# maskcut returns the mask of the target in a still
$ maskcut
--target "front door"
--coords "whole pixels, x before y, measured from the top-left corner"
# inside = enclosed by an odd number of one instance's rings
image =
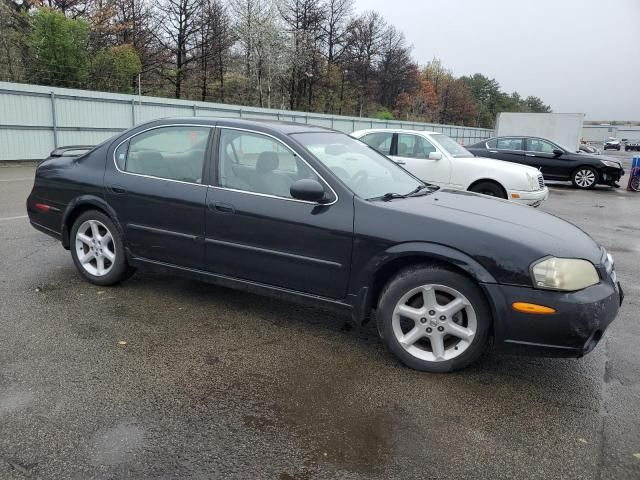
[[[432,143],[421,135],[402,133],[397,133],[397,140],[394,144],[395,151],[392,152],[391,158],[409,171],[417,177],[426,182],[442,186],[446,186],[450,184],[451,178],[451,161],[447,155],[443,153],[439,160],[433,160],[429,158],[429,154],[438,150]]]
[[[569,178],[566,160],[554,153],[554,150],[560,148],[546,140],[538,138],[526,138],[527,145],[524,157],[528,160],[528,164],[533,166],[539,169],[545,178],[550,179],[565,179]]]
[[[346,296],[349,276],[353,236],[353,196],[344,194],[339,197],[308,163],[281,141],[269,135],[242,129],[220,127],[218,137],[217,158],[213,186],[208,189],[206,216],[206,266],[212,272],[255,282],[337,299]],[[313,178],[323,183],[331,198],[329,204],[321,205],[291,198],[289,190],[293,182],[305,178]]]
[[[106,196],[109,204],[113,207],[124,230],[128,247],[135,256],[172,264],[201,269],[204,259],[204,213],[207,188],[202,181],[209,135],[214,129],[204,126],[175,125],[158,127],[141,132],[119,144],[110,158],[105,174]]]

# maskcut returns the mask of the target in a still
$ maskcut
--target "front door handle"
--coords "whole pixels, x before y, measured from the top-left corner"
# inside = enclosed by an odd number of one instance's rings
[[[537,156],[534,154],[528,153],[524,154],[529,157],[533,157]]]
[[[119,195],[123,195],[123,194],[127,193],[127,191],[124,187],[117,185],[112,185],[108,187],[108,188],[111,193]]]
[[[209,208],[216,211],[227,214],[235,213],[235,209],[233,205],[226,203],[218,202],[214,202],[209,204]]]
[[[498,153],[498,151],[496,150],[489,150],[490,153]]]
[[[403,165],[407,163],[404,161],[399,160],[395,160],[395,163],[399,165]]]

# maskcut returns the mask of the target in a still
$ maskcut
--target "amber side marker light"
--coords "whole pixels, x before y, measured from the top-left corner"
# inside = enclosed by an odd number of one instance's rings
[[[520,195],[516,193],[512,193],[511,195],[513,199],[519,199],[520,197]]]
[[[524,313],[533,314],[552,314],[556,313],[556,310],[550,307],[530,303],[520,302],[512,302],[512,308],[516,311]]]

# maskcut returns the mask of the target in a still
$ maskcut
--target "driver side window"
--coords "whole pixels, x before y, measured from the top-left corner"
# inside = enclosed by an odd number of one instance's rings
[[[438,151],[427,139],[417,135],[407,134],[398,134],[398,149],[397,156],[407,158],[417,158],[424,159],[428,158],[430,153]]]
[[[528,151],[552,154],[556,147],[551,143],[541,139],[528,139]]]

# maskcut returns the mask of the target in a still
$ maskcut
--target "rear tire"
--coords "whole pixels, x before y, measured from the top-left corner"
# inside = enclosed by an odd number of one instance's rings
[[[402,270],[387,285],[382,292],[376,314],[379,330],[385,346],[407,366],[417,370],[436,373],[444,373],[464,368],[479,358],[487,347],[492,317],[485,297],[475,282],[460,274],[439,266],[421,265]]]
[[[81,214],[73,224],[70,236],[70,248],[73,261],[80,274],[91,283],[102,286],[107,286],[117,284],[130,276],[135,271],[128,266],[121,233],[113,221],[105,214],[96,210],[91,210]]]
[[[498,184],[494,182],[488,181],[482,181],[472,185],[469,189],[469,191],[486,195],[491,196],[498,198],[507,199],[506,193],[502,187]]]
[[[599,176],[597,171],[591,167],[585,166],[581,166],[576,169],[573,173],[571,179],[574,187],[582,189],[591,189],[595,187],[599,180]]]

